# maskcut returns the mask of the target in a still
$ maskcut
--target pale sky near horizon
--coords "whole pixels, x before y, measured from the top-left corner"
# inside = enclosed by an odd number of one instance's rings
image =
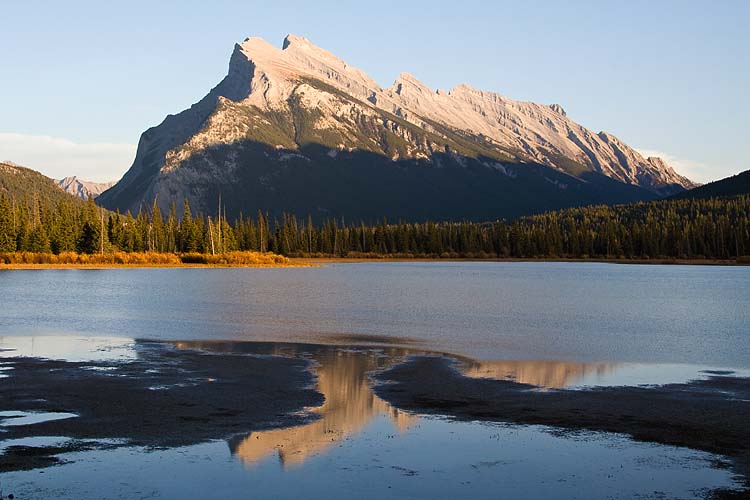
[[[96,181],[117,180],[131,165],[140,133],[201,99],[225,74],[234,43],[256,35],[280,46],[287,32],[304,36],[368,73],[382,86],[389,86],[401,71],[410,72],[431,87],[448,89],[463,82],[519,100],[562,104],[571,118],[596,132],[605,129],[646,154],[662,156],[680,172],[702,183],[749,169],[747,157],[750,74],[750,0],[511,1],[383,1],[375,3],[320,1],[313,2],[197,1],[27,1],[3,3],[0,13],[0,160],[10,160],[58,178],[69,174]]]

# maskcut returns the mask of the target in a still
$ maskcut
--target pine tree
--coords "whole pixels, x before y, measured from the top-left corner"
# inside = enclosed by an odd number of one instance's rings
[[[91,254],[96,253],[99,249],[99,228],[97,224],[86,221],[83,225],[77,244],[77,251],[80,253]]]
[[[0,252],[12,252],[16,250],[16,234],[13,222],[10,203],[5,194],[0,194]]]

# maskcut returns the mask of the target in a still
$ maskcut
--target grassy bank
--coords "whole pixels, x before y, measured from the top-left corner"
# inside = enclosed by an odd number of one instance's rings
[[[17,252],[13,253],[0,253],[0,269],[92,268],[139,267],[277,267],[298,266],[302,264],[276,254],[245,251],[247,252],[231,252],[213,255],[209,254],[189,253],[182,254],[149,252],[135,252],[131,253],[119,252],[100,254],[82,254],[71,252],[66,252],[58,254],[46,253]]]
[[[534,258],[500,258],[487,254],[402,254],[350,253],[345,256],[336,256],[328,254],[299,254],[287,257],[272,253],[265,253],[250,251],[237,251],[213,255],[198,253],[118,252],[101,254],[83,254],[68,252],[57,254],[24,252],[0,253],[0,269],[37,269],[96,268],[191,267],[295,267],[337,263],[376,262],[486,261],[491,262],[595,262],[629,264],[677,265],[750,265],[750,257],[741,257],[737,259],[676,259],[664,258],[642,259],[616,258],[558,258],[554,257]]]

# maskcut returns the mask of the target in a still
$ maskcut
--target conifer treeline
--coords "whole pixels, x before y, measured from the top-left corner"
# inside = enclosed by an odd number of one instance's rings
[[[163,215],[156,204],[135,216],[105,211],[89,200],[86,204],[69,201],[53,203],[36,198],[17,200],[2,192],[0,196],[0,252],[68,252],[90,253],[111,252],[221,253],[238,250],[270,251],[289,256],[323,255],[344,256],[388,255],[439,257],[508,258],[691,258],[730,259],[750,254],[750,195],[729,198],[668,200],[611,207],[597,206],[569,209],[523,218],[509,223],[502,221],[488,223],[448,222],[357,224],[346,225],[334,219],[315,226],[310,218],[302,219],[289,215],[274,220],[260,213],[252,217],[241,217],[230,224],[225,217],[194,215],[186,200],[180,218],[174,205],[169,214]]]

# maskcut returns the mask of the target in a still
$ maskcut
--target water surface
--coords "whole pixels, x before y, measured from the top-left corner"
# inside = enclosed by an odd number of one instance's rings
[[[231,456],[225,442],[212,442],[194,446],[155,451],[141,448],[120,448],[92,453],[72,453],[65,456],[71,463],[44,470],[4,474],[3,485],[12,486],[17,498],[125,499],[130,498],[313,498],[328,499],[437,498],[444,499],[467,498],[487,499],[506,498],[531,499],[570,498],[598,500],[643,498],[700,499],[710,488],[734,486],[729,471],[711,468],[711,455],[690,450],[636,443],[619,436],[590,434],[573,437],[558,436],[544,428],[452,422],[423,417],[419,424],[402,432],[388,416],[378,415],[355,436],[332,445],[329,450],[291,463],[285,456],[273,452],[248,462]]]
[[[286,498],[367,499],[396,498],[506,498],[533,499],[562,498],[595,499],[663,498],[700,499],[711,489],[740,487],[728,469],[714,467],[721,457],[683,448],[635,442],[623,435],[591,432],[560,432],[548,427],[453,421],[400,411],[373,393],[369,375],[410,354],[410,350],[395,348],[325,348],[309,345],[262,345],[227,343],[179,342],[176,349],[197,349],[253,356],[291,356],[311,359],[316,377],[316,389],[326,398],[321,406],[309,410],[313,418],[301,425],[236,434],[233,438],[180,447],[152,449],[138,446],[109,446],[91,451],[62,453],[63,464],[41,470],[7,472],[0,476],[3,486],[19,498],[123,499],[128,498]],[[14,447],[62,446],[70,440],[59,436],[37,436],[3,442],[0,433],[0,453],[15,453]],[[100,339],[101,344],[86,339],[71,342],[76,360],[102,355],[101,346],[112,346],[112,339]],[[43,418],[71,418],[73,414],[30,414],[0,411],[6,422],[31,417],[22,425],[31,425]],[[133,357],[119,355],[119,347],[106,360],[128,363]]]
[[[317,268],[275,269],[143,269],[0,271],[1,304],[0,335],[67,334],[173,339],[218,339],[342,343],[372,340],[414,345],[484,360],[544,360],[574,362],[694,364],[713,367],[750,368],[750,267],[627,265],[568,263],[437,262],[335,264]]]
[[[415,353],[453,353],[457,367],[469,376],[514,380],[543,390],[683,382],[720,372],[740,376],[750,375],[750,268],[698,266],[634,266],[586,263],[540,263],[452,262],[335,264],[317,268],[281,269],[147,269],[0,271],[0,384],[12,384],[16,355],[85,362],[92,376],[118,376],[118,364],[138,359],[137,339],[177,339],[176,349],[236,349],[237,344],[215,341],[242,340],[272,342],[254,355],[300,356],[313,362],[316,388],[326,399],[320,407],[306,409],[312,418],[305,424],[250,432],[239,429],[230,439],[168,449],[119,446],[63,454],[66,464],[42,470],[3,473],[1,482],[20,498],[230,498],[246,496],[284,498],[499,498],[700,498],[708,489],[738,486],[729,470],[714,467],[717,456],[688,449],[634,442],[623,435],[599,433],[560,433],[546,427],[455,422],[397,410],[372,393],[370,374]],[[0,454],[68,441],[66,436],[39,436],[2,441],[3,426],[30,425],[51,418],[76,418],[72,412],[24,413],[17,408],[0,408]],[[334,344],[338,348],[322,348],[313,344]]]

